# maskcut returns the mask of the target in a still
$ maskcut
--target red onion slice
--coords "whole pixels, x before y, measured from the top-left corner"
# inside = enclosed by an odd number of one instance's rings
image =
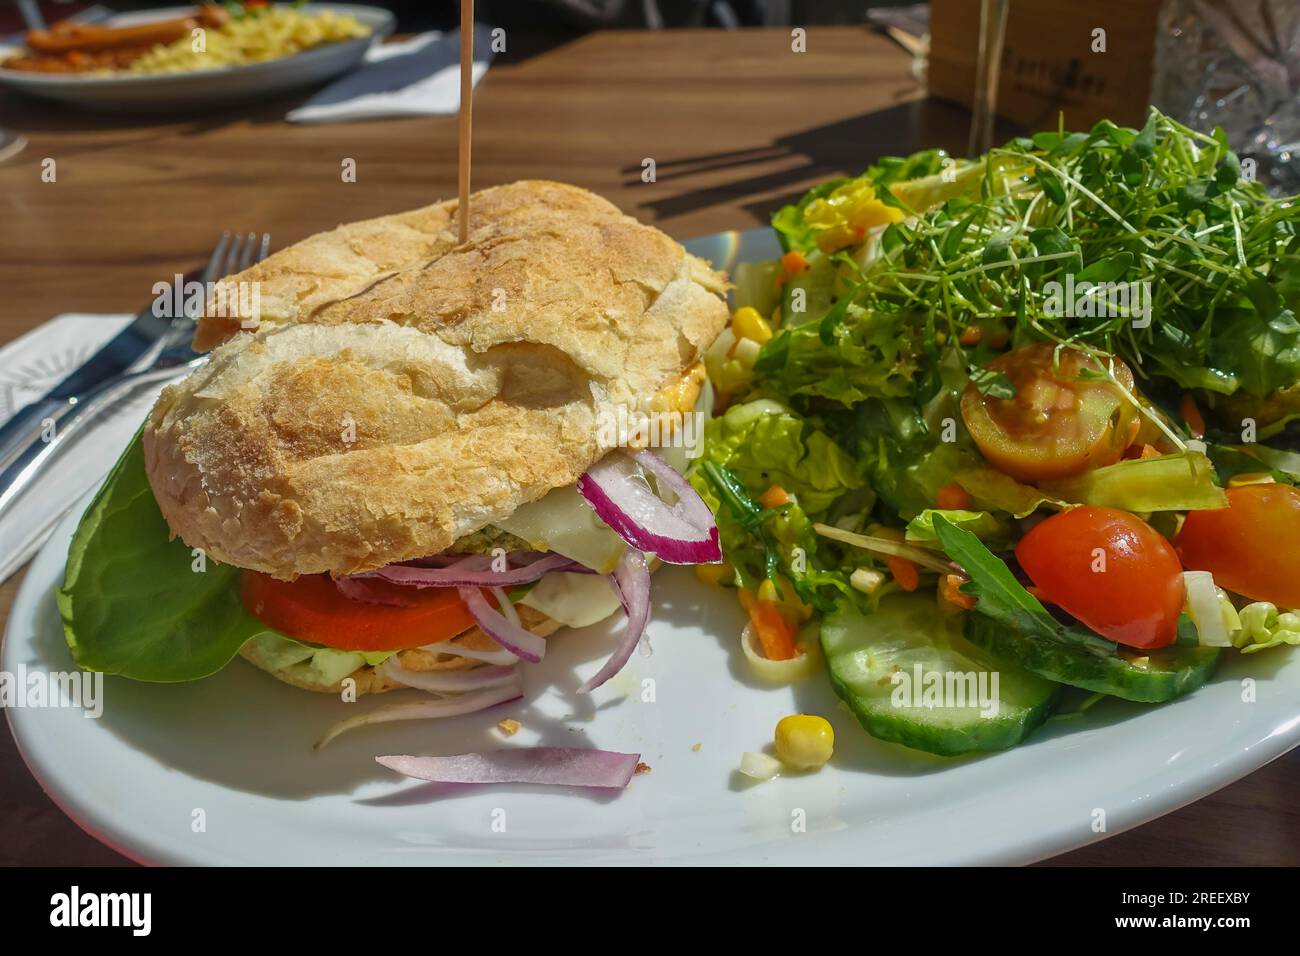
[[[379,674],[405,686],[437,694],[460,693],[519,684],[520,678],[517,665],[476,667],[464,670],[440,671],[412,671],[401,666],[396,654],[376,667]]]
[[[334,583],[341,594],[348,599],[377,605],[403,607],[413,606],[415,602],[399,594],[393,594],[382,592],[364,580],[352,577],[334,578]]]
[[[474,554],[446,568],[415,567],[407,565],[395,564],[354,576],[358,578],[375,577],[397,584],[418,587],[510,587],[533,582],[555,570],[586,570],[570,559],[558,554],[546,554],[533,557],[533,552],[526,552],[531,557],[526,564],[499,572],[492,568],[492,556]]]
[[[640,755],[592,749],[556,747],[504,749],[483,753],[437,756],[390,755],[375,757],[378,763],[407,777],[439,783],[470,784],[535,784],[621,790],[628,785],[640,761]]]
[[[436,654],[440,653],[463,657],[495,665],[508,666],[515,664],[520,658],[506,650],[485,651],[467,647],[447,641],[422,645],[419,649]]]
[[[578,479],[577,488],[594,509],[598,517],[634,548],[654,554],[664,562],[678,564],[718,563],[722,560],[718,529],[707,506],[685,480],[653,452],[647,450],[636,453],[636,458],[620,453],[609,454]],[[677,497],[677,503],[671,507],[652,491],[638,467],[638,462],[655,475],[661,486]]]
[[[640,551],[628,550],[621,559],[618,566],[611,576],[617,589],[628,620],[617,646],[607,661],[597,673],[581,685],[579,693],[588,693],[606,682],[621,670],[642,638],[649,623],[651,610],[650,601],[651,579],[645,556]]]
[[[539,662],[545,654],[546,644],[545,639],[528,631],[518,622],[517,616],[513,622],[505,614],[491,606],[478,587],[459,587],[459,593],[480,628],[507,650],[524,660],[534,663]],[[509,600],[504,603],[514,613]]]

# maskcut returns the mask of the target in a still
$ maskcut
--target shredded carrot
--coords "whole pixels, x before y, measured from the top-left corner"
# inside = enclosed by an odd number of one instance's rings
[[[976,602],[974,596],[960,591],[961,586],[966,583],[967,579],[961,575],[955,574],[948,574],[943,576],[940,583],[940,596],[948,603],[960,609],[967,610],[973,608]]]
[[[808,263],[804,255],[797,250],[792,250],[781,257],[781,263],[787,274],[791,276],[796,276],[808,268]]]
[[[971,347],[978,345],[983,336],[983,331],[978,325],[971,325],[964,328],[959,337],[959,341],[962,346]]]
[[[1204,436],[1206,427],[1204,419],[1196,403],[1194,396],[1189,392],[1184,392],[1179,408],[1193,438],[1199,439]]]
[[[754,600],[748,610],[750,619],[762,647],[764,656],[771,660],[792,660],[797,654],[793,629],[773,602],[762,600]]]
[[[959,484],[954,482],[942,486],[937,490],[935,502],[937,508],[945,510],[964,510],[969,508],[971,504],[970,494]]]
[[[896,581],[903,590],[909,592],[915,591],[919,584],[919,571],[917,565],[909,559],[890,555],[886,560],[888,568]]]
[[[776,508],[789,503],[791,498],[784,488],[777,484],[773,484],[760,496],[759,501],[764,507],[769,509]]]
[[[792,250],[781,257],[780,262],[784,272],[775,280],[778,288],[785,283],[798,276],[810,267],[807,260],[802,253],[796,250]]]
[[[1154,446],[1150,444],[1143,444],[1141,445],[1132,445],[1125,451],[1123,457],[1127,460],[1143,460],[1152,458],[1161,457],[1162,453]]]

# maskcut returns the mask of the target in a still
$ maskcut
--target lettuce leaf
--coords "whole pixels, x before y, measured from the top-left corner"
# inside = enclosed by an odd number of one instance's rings
[[[1044,492],[1064,501],[1145,513],[1167,511],[1213,510],[1227,507],[1227,495],[1215,482],[1215,467],[1203,453],[1189,451],[1146,459],[1132,459],[1086,472],[1078,477],[1051,482],[1042,482],[1040,486]]]
[[[909,522],[906,529],[906,540],[914,542],[938,542],[938,537],[934,525],[935,517],[941,517],[955,527],[968,531],[985,542],[1010,542],[1011,528],[1008,522],[999,519],[988,511],[978,511],[954,509],[925,509]]]
[[[751,494],[759,495],[774,483],[798,497],[801,509],[811,516],[819,516],[837,499],[847,492],[862,487],[866,481],[856,473],[852,461],[830,437],[796,414],[775,401],[760,399],[729,408],[722,416],[708,422],[705,434],[708,459],[726,468],[742,481]]]
[[[829,399],[847,407],[870,398],[911,397],[921,354],[916,324],[904,316],[869,315],[844,298],[819,322],[784,329],[764,346],[755,366],[764,388],[786,399],[792,396],[814,396]]]
[[[145,681],[178,682],[203,678],[222,669],[246,641],[266,629],[241,603],[238,584],[240,569],[205,560],[205,571],[192,570],[195,558],[182,540],[172,539],[146,478],[141,436],[138,432],[85,512],[72,540],[63,586],[55,594],[67,642],[76,663],[83,668]]]
[[[266,630],[249,639],[256,648],[259,661],[275,671],[288,670],[302,681],[318,686],[327,687],[337,683],[364,665],[378,665],[393,655],[397,651],[348,651],[304,643],[270,630]]]

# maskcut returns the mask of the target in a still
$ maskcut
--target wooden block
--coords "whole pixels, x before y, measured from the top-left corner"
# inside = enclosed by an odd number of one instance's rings
[[[1056,128],[1059,112],[1063,112],[1066,129],[1085,129],[1104,117],[1122,125],[1139,126],[1144,122],[1151,89],[1153,56],[1160,0],[1010,0],[996,112],[1032,130]],[[932,0],[928,79],[931,95],[971,105],[974,92],[981,3],[977,0]],[[1093,50],[1103,38],[1095,33],[1104,30],[1105,52]]]

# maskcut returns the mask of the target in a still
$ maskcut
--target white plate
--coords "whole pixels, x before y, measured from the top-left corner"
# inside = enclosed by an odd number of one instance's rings
[[[151,685],[109,679],[102,719],[92,720],[71,709],[10,709],[7,715],[24,759],[52,798],[87,831],[137,861],[200,864],[626,864],[677,863],[964,864],[1033,862],[1142,823],[1231,783],[1300,743],[1300,655],[1285,649],[1231,657],[1212,683],[1186,698],[1157,708],[1106,700],[1080,718],[1052,722],[1018,749],[977,759],[950,760],[917,753],[867,737],[821,679],[772,689],[750,678],[737,644],[742,617],[733,600],[697,582],[688,570],[669,568],[655,576],[652,658],[634,655],[625,672],[585,701],[573,692],[609,653],[612,632],[600,626],[557,636],[544,663],[527,668],[525,701],[455,720],[365,728],[317,753],[310,746],[327,725],[356,708],[385,704],[392,695],[351,704],[289,688],[237,659],[216,677],[188,685]],[[452,753],[537,743],[639,751],[652,769],[615,798],[542,788],[433,788],[395,777],[372,761],[380,753]],[[10,615],[0,667],[63,671],[72,668],[53,600],[76,518],[64,522],[27,574]],[[798,711],[825,714],[836,727],[834,762],[819,773],[747,785],[733,772],[742,751],[762,749],[779,717]],[[700,242],[721,263],[769,254],[770,238],[760,233],[727,233]],[[525,727],[507,742],[492,727],[507,715]],[[1254,680],[1255,703],[1242,701],[1245,679]],[[1105,834],[1094,831],[1099,810],[1105,813]],[[191,826],[202,810],[206,832]]]
[[[185,109],[221,105],[280,93],[320,83],[353,68],[361,61],[370,47],[391,33],[395,22],[391,12],[374,7],[348,4],[314,3],[306,10],[329,10],[350,14],[372,31],[371,36],[327,44],[287,57],[261,63],[176,74],[113,75],[52,74],[0,69],[0,83],[38,97],[72,103],[95,109]],[[173,7],[115,16],[104,22],[108,25],[123,26],[189,15],[194,7]],[[23,47],[0,44],[0,62]]]

